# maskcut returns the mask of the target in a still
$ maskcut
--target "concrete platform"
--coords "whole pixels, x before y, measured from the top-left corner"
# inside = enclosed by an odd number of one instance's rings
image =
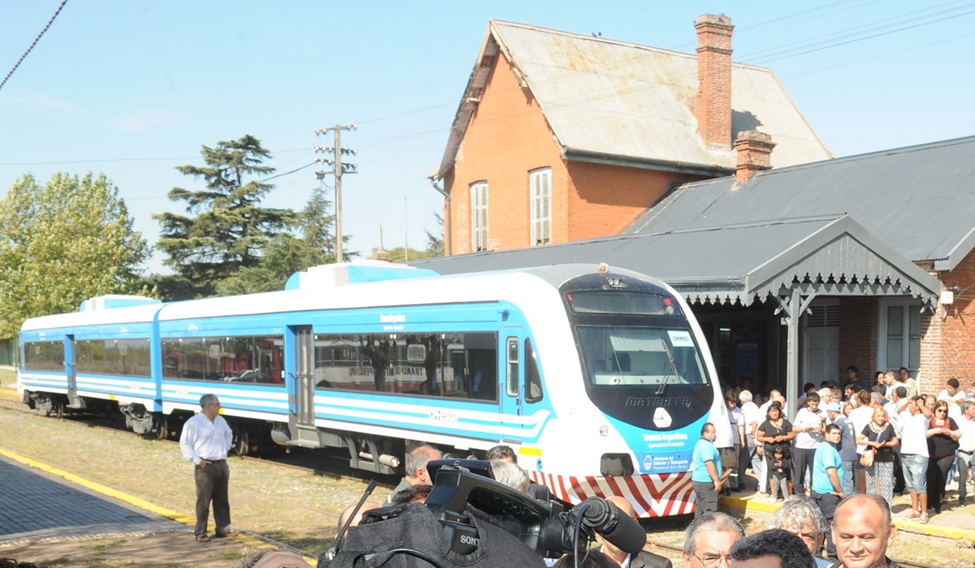
[[[111,497],[90,487],[86,487],[4,455],[0,455],[0,543],[51,538],[75,538],[101,536],[130,535],[166,532],[192,532],[191,528],[175,520]]]

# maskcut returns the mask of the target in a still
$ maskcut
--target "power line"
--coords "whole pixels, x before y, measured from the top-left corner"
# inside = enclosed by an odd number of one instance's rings
[[[0,90],[4,86],[9,79],[26,57],[32,50],[44,34],[53,23],[56,18],[66,4],[68,0],[63,0],[57,10],[43,29],[34,40],[30,46],[19,59],[17,62],[0,84]]]

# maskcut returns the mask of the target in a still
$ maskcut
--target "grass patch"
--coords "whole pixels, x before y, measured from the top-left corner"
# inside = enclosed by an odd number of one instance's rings
[[[0,388],[14,388],[17,380],[17,375],[16,371],[7,369],[0,369]]]

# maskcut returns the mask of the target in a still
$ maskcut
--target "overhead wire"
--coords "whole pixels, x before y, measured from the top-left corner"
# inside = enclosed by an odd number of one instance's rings
[[[13,74],[36,45],[41,38],[51,26],[66,4],[68,0],[62,0],[62,1],[58,8],[46,25],[37,36],[26,51],[21,56],[13,67],[2,81],[0,81],[0,90],[5,85]]]

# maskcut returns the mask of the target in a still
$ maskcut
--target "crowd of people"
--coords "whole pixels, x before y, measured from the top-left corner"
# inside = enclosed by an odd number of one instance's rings
[[[917,393],[918,386],[906,368],[877,372],[872,385],[860,380],[857,368],[851,365],[843,389],[829,380],[821,385],[806,384],[791,421],[785,414],[785,399],[780,390],[773,390],[760,406],[755,393],[737,388],[725,393],[735,452],[725,452],[716,447],[718,458],[711,460],[703,457],[714,438],[706,426],[695,450],[692,477],[697,492],[700,483],[711,482],[697,499],[702,512],[716,510],[716,494],[743,490],[744,471],[750,467],[757,481],[756,490],[774,502],[790,495],[808,495],[821,504],[827,517],[835,501],[855,493],[876,494],[891,505],[895,494],[911,494],[913,507],[904,515],[925,524],[932,515],[940,514],[947,499],[946,483],[958,478],[958,505],[966,505],[975,443],[975,399],[973,389],[963,390],[956,378],[949,379],[938,395]]]

